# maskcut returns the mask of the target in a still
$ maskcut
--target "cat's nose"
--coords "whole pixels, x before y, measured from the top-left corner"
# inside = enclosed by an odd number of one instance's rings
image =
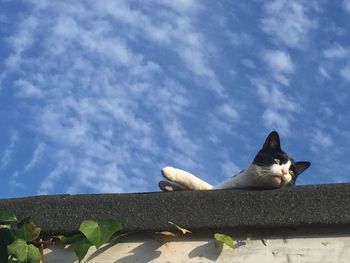
[[[282,176],[288,174],[288,171],[286,169],[282,169],[281,168]]]

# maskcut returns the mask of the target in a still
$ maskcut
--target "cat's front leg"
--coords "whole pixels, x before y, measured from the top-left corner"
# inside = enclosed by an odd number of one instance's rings
[[[213,186],[202,180],[190,173],[183,170],[171,167],[167,166],[169,167],[164,167],[161,171],[162,175],[167,179],[172,182],[174,182],[179,185],[185,189],[192,190],[210,190],[214,188]]]

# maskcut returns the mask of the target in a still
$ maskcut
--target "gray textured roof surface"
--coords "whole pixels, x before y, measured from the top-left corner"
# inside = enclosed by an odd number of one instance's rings
[[[249,191],[241,190],[191,191],[186,191],[166,193],[161,192],[151,193],[117,194],[58,195],[8,199],[0,199],[0,210],[9,210],[15,212],[19,219],[31,216],[36,224],[40,226],[45,233],[71,233],[77,231],[81,222],[86,219],[100,220],[108,218],[115,218],[120,220],[125,231],[159,231],[173,228],[167,221],[171,221],[181,226],[192,230],[254,228],[303,227],[315,226],[319,227],[328,226],[350,226],[350,184],[330,184],[328,185],[320,185],[300,186],[282,189],[270,190],[253,190]]]

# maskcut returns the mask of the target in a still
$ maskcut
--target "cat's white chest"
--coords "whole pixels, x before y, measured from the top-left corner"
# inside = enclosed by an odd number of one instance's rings
[[[249,186],[256,185],[259,180],[259,178],[261,175],[261,171],[260,167],[254,164],[249,165],[246,169],[235,175],[231,177],[214,187],[214,189],[218,189],[237,188],[243,188]]]
[[[269,167],[265,167],[254,164],[252,164],[244,170],[236,175],[229,178],[213,188],[216,189],[241,188],[253,187],[262,188],[270,188],[281,187],[287,183],[292,179],[289,173],[283,174],[281,172],[281,168],[279,171],[273,166]]]

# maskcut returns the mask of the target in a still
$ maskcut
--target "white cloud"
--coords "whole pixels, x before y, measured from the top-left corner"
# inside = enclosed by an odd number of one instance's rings
[[[36,124],[38,137],[44,136],[51,142],[47,146],[52,154],[52,160],[57,166],[43,181],[40,188],[40,193],[48,193],[57,190],[56,184],[63,181],[63,176],[68,174],[74,176],[64,181],[66,190],[79,192],[83,189],[90,191],[142,191],[147,186],[143,180],[145,173],[132,173],[133,162],[144,163],[145,167],[154,167],[154,160],[172,160],[172,151],[188,160],[190,155],[196,152],[198,147],[187,134],[187,128],[178,120],[188,104],[187,90],[170,79],[158,75],[162,70],[159,65],[144,54],[133,48],[133,37],[158,43],[166,50],[178,52],[179,46],[183,47],[190,57],[192,48],[198,61],[190,61],[198,67],[194,70],[201,76],[214,82],[216,77],[208,65],[205,50],[201,45],[202,37],[191,25],[191,17],[194,13],[196,2],[168,3],[168,6],[177,10],[171,17],[164,17],[160,20],[137,9],[122,1],[117,4],[113,1],[89,2],[90,10],[78,2],[53,1],[45,4],[40,3],[37,12],[29,18],[24,18],[22,29],[26,21],[36,21],[34,29],[47,32],[40,38],[41,51],[36,58],[28,58],[23,54],[32,45],[39,44],[36,35],[21,29],[11,38],[12,56],[20,57],[21,63],[12,64],[12,67],[20,68],[23,63],[33,71],[21,75],[15,83],[19,95],[26,99],[36,97],[40,99],[41,108],[31,108]],[[162,127],[166,130],[169,137],[172,150],[161,150],[161,143],[155,139],[163,133]],[[23,170],[30,170],[39,160],[43,150],[39,147]],[[124,27],[129,34],[114,29],[115,26]],[[128,178],[124,175],[128,171]]]
[[[256,86],[258,98],[260,99],[260,101],[265,107],[262,117],[263,122],[264,126],[270,129],[275,129],[282,133],[286,135],[290,134],[290,123],[293,119],[293,114],[296,112],[301,110],[299,106],[295,101],[292,95],[288,94],[286,90],[283,91],[276,86],[261,79],[257,79],[252,82]],[[270,85],[272,87],[266,87]]]
[[[143,36],[149,40],[163,46],[165,45],[175,51],[185,64],[187,68],[200,78],[203,82],[208,84],[203,87],[214,91],[219,95],[224,95],[224,90],[214,70],[210,67],[209,58],[210,58],[208,49],[206,47],[209,43],[200,32],[193,27],[191,17],[193,13],[192,11],[200,9],[200,4],[196,1],[176,1],[172,3],[166,0],[160,1],[178,13],[166,11],[159,13],[167,16],[156,17],[148,16],[141,10],[132,9],[127,1],[121,1],[117,2],[109,0],[102,1],[94,2],[94,8],[100,11],[102,15],[108,14],[126,24],[132,27],[130,31],[136,34],[141,31]]]
[[[334,142],[331,136],[327,133],[319,129],[316,129],[312,134],[312,143],[313,143],[311,148],[314,152],[318,152],[321,150],[330,149],[334,144]]]
[[[323,66],[319,66],[318,70],[319,72],[324,78],[329,79],[330,79],[330,76],[328,72]]]
[[[32,169],[40,162],[43,157],[44,151],[45,153],[45,148],[46,148],[45,144],[41,143],[39,143],[35,149],[32,155],[32,157],[28,164],[26,164],[23,170],[23,174],[24,173]]]
[[[215,144],[219,143],[219,139],[220,135],[218,135],[223,133],[227,134],[234,135],[236,128],[238,124],[241,119],[241,114],[238,109],[242,107],[239,103],[232,101],[230,103],[224,102],[220,105],[211,110],[209,115],[208,122],[207,126],[210,134],[208,140]]]
[[[197,75],[202,78],[207,82],[204,88],[212,89],[216,91],[218,95],[224,95],[224,90],[222,86],[218,80],[214,71],[209,67],[208,63],[205,58],[205,56],[195,47],[191,47],[181,46],[176,50],[183,59],[187,65],[189,69],[190,69]]]
[[[350,0],[343,0],[343,6],[345,10],[349,13],[350,13]]]
[[[100,170],[100,166],[97,166],[96,163],[90,160],[86,159],[81,162],[77,165],[77,169],[80,179],[78,184],[73,182],[68,191],[72,193],[82,191],[79,189],[83,186],[92,189],[99,189],[98,192],[107,192],[112,193],[125,191],[125,188],[130,189],[135,187],[139,187],[139,184],[146,184],[141,177],[135,180],[128,180],[128,179],[123,170],[122,170],[114,163],[109,163],[103,166],[103,175]],[[101,177],[98,181],[95,179]]]
[[[254,42],[251,36],[248,34],[244,32],[243,33],[239,33],[228,31],[226,33],[231,43],[235,46],[243,46],[252,45],[253,41]]]
[[[157,112],[162,116],[162,120],[164,123],[168,121],[168,119],[174,118],[174,114],[181,114],[190,104],[188,92],[187,93],[186,89],[177,83],[171,80],[167,80],[165,85],[157,88],[151,93],[149,93],[144,102],[148,104],[146,105],[151,108],[156,108]]]
[[[49,194],[55,192],[56,185],[58,185],[58,182],[62,179],[61,177],[63,176],[66,169],[66,167],[59,165],[59,166],[49,173],[49,175],[44,178],[40,184],[38,193],[41,195],[44,195]]]
[[[43,157],[44,152],[46,147],[44,143],[39,143],[33,152],[31,160],[26,164],[22,170],[16,170],[11,176],[9,181],[10,185],[13,189],[14,190],[18,188],[26,189],[25,188],[26,186],[20,178],[22,175],[28,172],[32,169],[37,165],[39,164]]]
[[[21,23],[19,23],[18,27],[18,31],[8,39],[8,41],[13,48],[14,52],[14,53],[9,56],[6,60],[5,62],[6,66],[10,69],[16,68],[21,62],[21,58],[22,52],[33,44],[34,33],[38,25],[38,19],[34,16],[29,16]]]
[[[290,129],[290,118],[288,114],[269,109],[267,109],[263,114],[263,120],[266,127],[272,130],[273,129],[277,130],[280,132],[284,134],[288,134],[291,132]]]
[[[263,54],[263,58],[272,71],[279,73],[293,73],[295,67],[288,53],[278,50],[268,50]]]
[[[205,88],[208,93],[219,99],[213,106],[216,114],[233,122],[239,119],[237,110],[222,97],[225,92],[211,63],[212,56],[211,43],[205,36],[202,29],[195,22],[203,7],[199,1],[153,1],[146,5],[134,5],[129,1],[100,0],[102,1],[32,1],[34,8],[29,16],[23,18],[9,42],[12,51],[8,58],[7,70],[16,70],[15,93],[31,106],[34,98],[40,107],[29,107],[27,114],[31,118],[39,145],[33,154],[31,160],[17,174],[29,171],[39,164],[44,151],[50,152],[48,159],[54,167],[42,181],[39,193],[64,192],[114,192],[145,191],[148,184],[156,185],[154,177],[149,177],[149,172],[159,171],[161,164],[171,162],[189,167],[198,166],[199,144],[190,132],[190,120],[185,122],[183,117],[192,118],[189,108],[196,107],[199,101],[190,88],[174,80],[186,78],[193,86]],[[171,69],[168,59],[154,54],[160,50],[183,67]],[[37,49],[35,56],[29,56],[34,45]],[[152,52],[142,47],[152,47]],[[30,27],[25,24],[31,21]]]
[[[165,133],[173,142],[177,149],[189,155],[189,156],[193,156],[199,149],[199,145],[193,142],[187,134],[186,130],[183,128],[182,124],[178,121],[173,121],[169,120],[168,122],[163,124],[164,126]]]
[[[337,44],[335,44],[327,49],[323,51],[323,55],[327,58],[334,59],[339,59],[347,57],[348,53],[347,49],[346,49],[342,46],[336,43]]]
[[[288,53],[285,52],[280,50],[268,50],[263,53],[263,59],[271,71],[275,79],[279,82],[285,85],[289,85],[289,82],[287,76],[286,78],[286,74],[290,74],[294,72],[295,68],[295,67]]]
[[[293,0],[294,1],[286,0],[275,0],[265,3],[264,7],[265,15],[261,22],[263,30],[279,42],[289,47],[296,48],[303,48],[308,43],[311,30],[315,28],[317,25],[316,21],[310,18],[308,14],[309,9],[307,4],[311,4],[303,1]]]
[[[7,167],[12,160],[12,156],[16,146],[18,139],[18,134],[16,131],[12,131],[10,135],[10,142],[9,144],[1,154],[0,163],[0,169],[3,169]]]
[[[338,60],[344,59],[348,59],[349,57],[349,53],[348,49],[337,43],[335,43],[328,48],[323,51],[323,57],[333,60],[339,59]],[[340,69],[338,68],[336,64],[328,64],[328,71],[325,68],[321,66],[319,67],[319,71],[322,76],[328,79],[330,79],[329,71],[331,70],[334,71],[335,69],[340,71],[339,72],[340,76],[346,81],[350,81],[350,64],[347,64]]]
[[[341,77],[343,77],[346,81],[350,81],[350,64],[347,65],[343,68],[341,69],[340,73]]]
[[[21,79],[17,79],[14,84],[18,89],[17,95],[21,97],[26,97],[24,98],[33,97],[38,97],[42,96],[42,92],[41,89],[31,83],[26,80]]]
[[[273,109],[287,111],[297,111],[298,107],[298,106],[289,96],[284,93],[279,89],[275,87],[268,88],[264,85],[258,85],[257,88],[257,93],[262,103],[268,107]]]
[[[225,104],[227,103],[220,105],[218,109],[218,113],[222,115],[225,119],[225,122],[231,123],[232,122],[236,122],[239,120],[240,116],[240,115],[236,109],[229,104]]]
[[[155,1],[161,4],[164,4],[168,6],[181,13],[186,12],[191,12],[191,13],[198,10],[199,7],[198,2],[199,1],[193,0],[179,0],[175,1],[169,0],[162,0],[158,1]]]

